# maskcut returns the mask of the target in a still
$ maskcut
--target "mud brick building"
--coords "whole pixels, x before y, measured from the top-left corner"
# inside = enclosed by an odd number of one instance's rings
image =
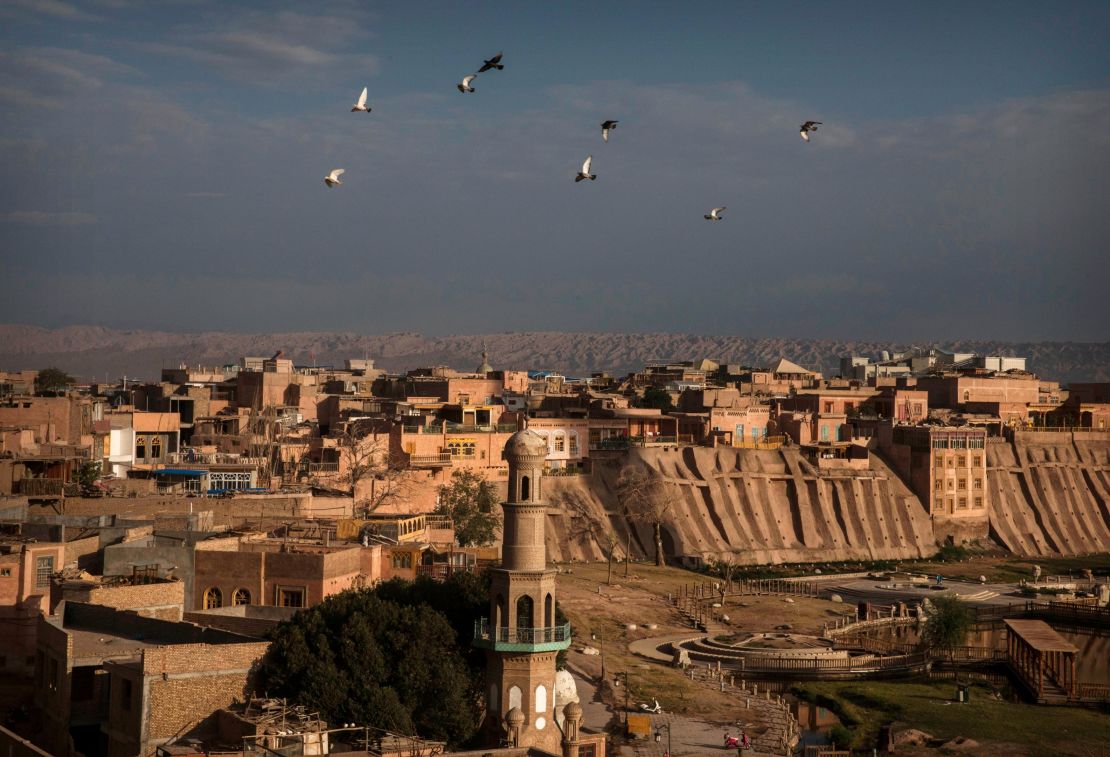
[[[108,579],[96,578],[55,580],[51,593],[51,611],[63,601],[77,602],[100,605],[120,610],[129,610],[141,616],[173,621],[183,620],[185,584],[180,580],[141,576],[121,576]]]
[[[42,748],[61,757],[82,753],[105,753],[113,757],[149,754],[159,745],[188,730],[202,727],[218,710],[246,697],[250,672],[269,644],[221,630],[148,618],[107,607],[63,601],[55,615],[40,619],[35,668],[35,703],[43,713],[43,729],[37,741]]]

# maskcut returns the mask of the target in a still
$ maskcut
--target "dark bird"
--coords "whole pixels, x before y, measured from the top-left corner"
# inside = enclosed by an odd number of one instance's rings
[[[804,141],[809,142],[809,132],[814,132],[817,130],[817,126],[823,122],[807,121],[800,126],[800,133],[801,137]]]
[[[592,162],[592,155],[589,155],[584,162],[581,170],[577,175],[575,179],[576,183],[585,179],[596,180],[597,176],[590,173]]]
[[[715,221],[723,220],[723,218],[720,214],[727,208],[723,207],[719,207],[711,209],[710,214],[704,215],[704,220]]]
[[[606,120],[601,125],[603,141],[607,142],[609,137],[610,130],[615,129],[618,123],[616,120]]]
[[[503,53],[500,52],[488,60],[485,60],[483,66],[479,68],[478,72],[482,73],[494,68],[498,70],[503,70],[505,66],[500,63]]]
[[[471,82],[476,78],[477,74],[468,74],[457,86],[458,90],[463,93],[472,93],[476,91],[474,87],[471,86]]]

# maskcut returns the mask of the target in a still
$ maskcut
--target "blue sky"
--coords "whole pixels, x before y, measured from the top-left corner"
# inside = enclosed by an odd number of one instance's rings
[[[260,3],[10,0],[0,5],[0,256],[0,321],[44,324],[93,323],[126,328],[461,333],[513,330],[663,331],[774,336],[916,340],[966,338],[1104,340],[1108,339],[1110,91],[1110,3]],[[474,95],[458,94],[454,83],[500,49],[507,69],[479,76]],[[589,152],[599,181],[575,185],[572,176]],[[799,139],[797,125],[808,118],[825,122],[808,146]],[[348,112],[362,86],[370,87],[371,115]],[[347,168],[343,187],[328,191],[321,179],[334,167]],[[596,126],[607,117],[622,122],[606,145]],[[722,223],[706,223],[701,215],[718,204],[729,207]]]

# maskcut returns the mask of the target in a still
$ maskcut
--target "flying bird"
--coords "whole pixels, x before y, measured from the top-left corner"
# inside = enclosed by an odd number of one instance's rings
[[[575,178],[576,183],[585,179],[596,180],[597,176],[590,174],[590,171],[592,163],[592,155],[589,155],[585,160],[580,171]]]
[[[723,218],[720,214],[727,209],[724,207],[719,207],[711,209],[710,213],[704,216],[705,220],[716,221],[723,220]]]
[[[800,133],[801,137],[804,141],[809,142],[809,132],[814,132],[817,130],[817,126],[823,122],[807,121],[800,126]]]
[[[603,141],[607,142],[609,137],[610,130],[615,129],[618,123],[616,120],[606,120],[601,125]]]
[[[351,108],[351,112],[363,111],[369,113],[372,109],[366,105],[368,92],[368,88],[364,87],[360,96],[356,104]]]
[[[463,78],[461,82],[457,85],[458,91],[465,93],[472,93],[476,91],[474,87],[471,86],[471,82],[476,78],[477,74],[470,74]]]
[[[342,183],[338,177],[345,173],[345,169],[339,168],[333,170],[328,176],[324,178],[326,185],[330,188],[335,185],[342,185]]]
[[[482,73],[495,68],[498,70],[503,70],[505,66],[500,63],[503,53],[500,52],[488,60],[484,60],[483,66],[479,68],[478,72]]]

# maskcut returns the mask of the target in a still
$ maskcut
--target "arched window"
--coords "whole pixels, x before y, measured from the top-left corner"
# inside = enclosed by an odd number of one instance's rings
[[[521,501],[528,501],[530,493],[530,482],[528,476],[523,476],[521,480],[521,493],[520,495]]]
[[[508,709],[519,708],[521,707],[522,695],[521,689],[515,685],[509,689],[509,696]]]
[[[965,390],[963,394],[963,401],[966,402],[970,401],[970,392],[969,390]]]
[[[241,588],[236,590],[233,596],[233,606],[250,605],[251,603],[251,596],[250,591],[244,588]]]
[[[146,458],[146,441],[144,437],[137,437],[135,443],[135,458],[142,459]]]
[[[211,587],[204,592],[204,609],[214,609],[222,607],[222,594],[219,588],[215,587]]]
[[[151,439],[151,457],[156,459],[161,457],[162,444],[161,437],[156,436]]]
[[[545,598],[544,617],[544,625],[549,628],[554,626],[553,603],[553,598],[551,593],[548,593]]]
[[[529,629],[534,627],[533,613],[534,605],[532,598],[527,595],[523,595],[518,599],[516,608],[517,612],[516,624],[518,628],[525,628]]]
[[[541,684],[536,687],[535,694],[535,713],[540,714],[547,712],[547,688]]]

